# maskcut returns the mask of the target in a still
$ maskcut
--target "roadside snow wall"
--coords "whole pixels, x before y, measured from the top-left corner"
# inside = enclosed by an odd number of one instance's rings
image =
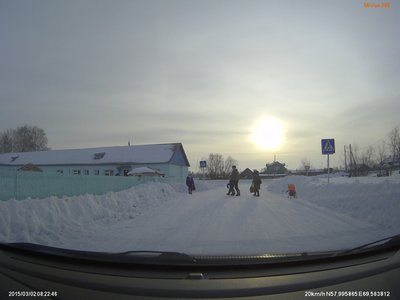
[[[400,228],[400,175],[385,178],[371,177],[360,177],[356,178],[340,177],[334,177],[330,179],[330,184],[328,184],[326,176],[307,177],[305,176],[290,176],[280,179],[268,181],[267,185],[267,189],[272,192],[282,194],[286,193],[287,187],[289,183],[295,184],[298,197],[292,201],[303,201],[312,205],[349,215],[355,218],[364,220],[390,228]]]
[[[58,198],[50,197],[43,199],[33,199],[0,201],[0,241],[7,242],[28,242],[61,247],[66,246],[63,241],[68,240],[72,241],[78,237],[86,234],[90,238],[90,233],[100,224],[112,224],[135,218],[136,216],[173,198],[176,192],[170,185],[162,183],[150,183],[137,186],[121,192],[111,192],[104,195],[88,195]]]

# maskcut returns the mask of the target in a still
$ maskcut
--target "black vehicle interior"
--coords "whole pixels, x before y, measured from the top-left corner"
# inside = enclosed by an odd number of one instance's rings
[[[400,276],[400,250],[399,237],[395,236],[382,243],[365,245],[352,250],[335,252],[280,254],[264,254],[249,256],[200,256],[169,252],[138,251],[121,253],[106,253],[69,250],[24,243],[1,244],[0,259],[0,298],[23,297],[35,297],[39,296],[50,299],[124,299],[158,299],[162,298],[179,299],[301,299],[309,297],[319,297],[323,299],[333,297],[383,299],[400,299],[400,288],[397,281]]]

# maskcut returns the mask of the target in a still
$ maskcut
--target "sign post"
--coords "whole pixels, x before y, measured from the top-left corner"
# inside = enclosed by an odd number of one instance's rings
[[[207,166],[207,162],[205,160],[201,160],[203,161],[200,161],[200,168],[202,172],[202,176],[204,180],[204,176],[205,170]]]
[[[327,155],[327,159],[328,177],[328,183],[329,185],[330,175],[330,168],[329,155],[335,153],[335,143],[334,139],[321,139],[321,143],[322,153],[323,155]]]
[[[205,160],[201,161],[200,162],[200,168],[206,168],[207,164]]]

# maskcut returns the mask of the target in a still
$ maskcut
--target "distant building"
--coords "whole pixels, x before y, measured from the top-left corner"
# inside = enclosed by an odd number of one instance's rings
[[[400,166],[400,155],[396,155],[394,156],[392,155],[383,160],[380,165],[382,166],[395,168],[399,168]]]
[[[273,161],[275,162],[269,164],[267,163],[265,168],[262,173],[267,174],[286,174],[288,171],[285,166],[285,163],[281,163],[277,161]]]
[[[31,164],[36,166],[44,172],[49,172],[72,175],[103,176],[120,176],[127,175],[132,169],[140,167],[147,167],[159,171],[167,177],[179,180],[183,179],[187,176],[189,164],[186,154],[181,143],[173,143],[169,144],[159,144],[109,147],[80,149],[56,150],[33,152],[10,153],[0,154],[0,170],[17,170],[27,165]]]
[[[252,179],[253,177],[253,172],[248,168],[245,169],[245,170],[240,173],[240,177],[244,179]]]

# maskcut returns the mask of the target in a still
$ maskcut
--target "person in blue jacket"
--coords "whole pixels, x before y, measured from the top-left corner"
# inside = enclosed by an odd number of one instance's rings
[[[193,176],[190,174],[189,173],[186,179],[186,186],[187,184],[189,194],[192,194],[192,191],[195,190],[195,186]]]

